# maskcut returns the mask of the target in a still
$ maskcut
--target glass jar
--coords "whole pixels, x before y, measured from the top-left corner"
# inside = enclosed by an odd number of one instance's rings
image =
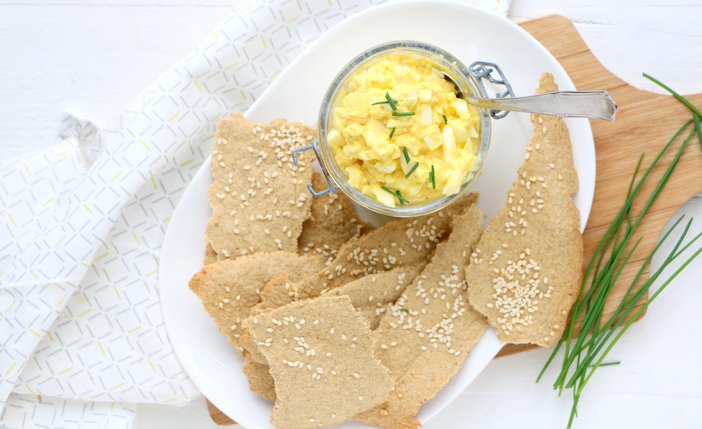
[[[391,207],[373,199],[350,185],[344,171],[335,163],[333,151],[327,139],[334,107],[338,97],[348,78],[370,61],[386,54],[407,52],[425,57],[451,79],[461,93],[480,98],[486,98],[486,90],[481,78],[487,78],[490,82],[504,85],[509,89],[503,93],[511,95],[511,89],[505,79],[494,79],[490,74],[494,69],[503,78],[502,73],[496,65],[488,63],[475,63],[469,68],[445,50],[426,43],[414,41],[393,41],[370,48],[358,55],[341,70],[334,79],[323,98],[319,114],[318,137],[311,145],[296,150],[292,155],[296,162],[299,152],[310,149],[314,150],[328,184],[329,188],[319,192],[307,185],[313,196],[318,197],[329,192],[335,192],[340,189],[359,205],[371,211],[393,217],[413,217],[425,215],[437,211],[463,196],[479,173],[483,164],[490,144],[491,126],[491,117],[498,118],[502,112],[498,112],[477,108],[479,116],[479,127],[477,140],[479,144],[474,163],[471,170],[466,175],[458,192],[454,194],[418,203],[412,203]]]

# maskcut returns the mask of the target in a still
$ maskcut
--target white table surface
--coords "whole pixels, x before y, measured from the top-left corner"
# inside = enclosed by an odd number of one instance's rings
[[[117,115],[126,103],[171,64],[190,50],[231,8],[234,2],[225,0],[80,0],[0,0],[0,159],[53,144],[60,116],[64,110],[93,120],[100,125]],[[576,427],[627,428],[702,428],[702,338],[695,327],[702,321],[698,303],[702,300],[702,260],[698,262],[657,300],[643,321],[634,326],[612,354],[612,359],[623,361],[621,366],[602,368],[584,394]],[[570,17],[598,58],[614,73],[636,86],[653,89],[639,77],[642,70],[659,77],[684,93],[702,92],[702,0],[677,0],[513,0],[510,17],[516,21],[557,13]],[[503,428],[512,425],[524,428],[564,427],[570,405],[569,397],[558,398],[545,383],[536,386],[533,382],[548,353],[542,349],[495,360],[461,397],[425,427],[432,428]],[[214,428],[201,398],[184,407],[141,406],[137,418],[137,428]],[[702,230],[702,205],[699,199],[686,208],[700,220],[696,228]]]

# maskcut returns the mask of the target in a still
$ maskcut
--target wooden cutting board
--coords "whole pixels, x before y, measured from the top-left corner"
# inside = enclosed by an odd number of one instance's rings
[[[588,48],[571,22],[565,17],[554,15],[522,23],[521,26],[542,43],[563,66],[579,90],[608,90],[618,104],[619,110],[616,122],[591,121],[596,144],[597,170],[595,197],[584,237],[586,265],[602,236],[623,203],[631,175],[641,154],[646,153],[643,166],[647,165],[682,124],[691,116],[688,110],[671,96],[658,95],[636,89],[615,76],[602,66]],[[617,305],[643,259],[650,253],[663,227],[675,212],[691,197],[702,190],[702,150],[696,141],[688,147],[668,185],[639,228],[638,234],[643,237],[642,242],[632,258],[630,266],[624,270],[605,307],[605,315],[611,314]],[[208,402],[208,409],[213,420],[220,425],[234,424],[232,420]],[[531,346],[505,346],[498,356],[502,356],[534,348]],[[659,176],[669,163],[673,152],[671,153],[654,173]],[[653,176],[643,193],[646,197],[658,180]],[[702,93],[689,97],[696,106],[702,106]],[[640,200],[635,207],[635,212],[644,203]]]

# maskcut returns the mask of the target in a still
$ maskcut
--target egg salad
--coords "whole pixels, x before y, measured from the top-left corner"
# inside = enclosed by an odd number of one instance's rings
[[[345,174],[350,185],[367,196],[389,207],[398,205],[424,203],[430,200],[457,193],[473,166],[479,146],[479,115],[477,109],[467,104],[452,81],[447,79],[437,64],[426,57],[409,52],[397,52],[380,56],[352,73],[335,97],[327,139],[336,163]]]

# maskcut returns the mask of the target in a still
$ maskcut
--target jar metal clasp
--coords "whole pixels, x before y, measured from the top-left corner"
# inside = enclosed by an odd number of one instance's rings
[[[470,65],[469,70],[470,74],[476,79],[482,90],[486,95],[488,94],[485,82],[486,80],[495,87],[499,88],[492,98],[514,98],[515,96],[511,85],[498,65],[490,62],[476,61]],[[491,109],[490,116],[494,119],[501,119],[507,116],[510,111]]]
[[[298,165],[298,156],[303,152],[309,150],[313,151],[320,165],[323,174],[327,182],[328,186],[327,188],[319,192],[314,189],[311,183],[307,183],[307,188],[313,197],[320,197],[331,192],[335,192],[339,189],[338,187],[328,173],[322,161],[319,151],[319,143],[317,138],[308,145],[297,148],[292,151],[293,164],[297,167]]]

